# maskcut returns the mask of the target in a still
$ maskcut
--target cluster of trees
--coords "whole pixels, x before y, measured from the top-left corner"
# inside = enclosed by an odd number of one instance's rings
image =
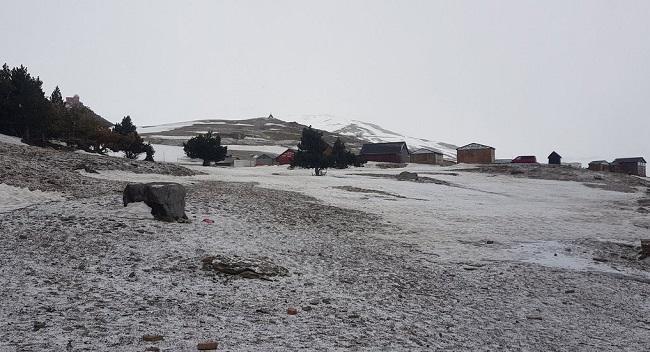
[[[298,144],[298,148],[291,166],[296,167],[309,168],[313,168],[316,176],[323,176],[323,170],[332,167],[342,169],[352,166],[362,166],[365,162],[364,160],[347,149],[339,137],[331,148],[322,138],[322,132],[309,126],[303,129],[300,143]]]
[[[58,85],[48,99],[45,95],[42,88],[42,82],[39,77],[33,77],[24,66],[10,68],[5,63],[0,71],[0,133],[21,137],[24,142],[40,146],[48,145],[50,140],[55,140],[63,142],[69,147],[97,153],[104,153],[109,149],[116,152],[120,151],[124,152],[126,157],[134,159],[143,153],[147,153],[147,160],[153,160],[154,151],[152,146],[143,142],[129,116],[126,117],[112,128],[110,123],[82,104],[65,104]]]
[[[300,143],[291,166],[294,167],[313,168],[315,171],[315,175],[323,175],[323,170],[333,167],[342,169],[351,166],[361,166],[366,162],[358,156],[347,150],[343,142],[338,137],[332,147],[323,140],[321,131],[308,127],[303,129]],[[227,152],[227,147],[221,146],[221,136],[209,130],[207,133],[198,135],[183,143],[183,148],[186,155],[192,159],[203,159],[203,166],[208,166],[213,162],[221,161],[225,159]]]
[[[26,140],[41,138],[46,138],[50,131],[52,123],[51,119],[52,115],[51,105],[44,95],[42,88],[42,83],[38,77],[32,77],[23,66],[11,69],[5,64],[0,71],[0,132],[7,134],[21,137]]]
[[[153,156],[155,152],[153,146],[149,143],[145,144],[143,140],[137,132],[137,128],[132,122],[130,116],[125,116],[122,121],[114,125],[112,131],[113,140],[108,142],[107,147],[116,152],[120,151],[124,152],[125,156],[130,159],[136,159],[141,153],[146,153],[145,161],[154,161]]]

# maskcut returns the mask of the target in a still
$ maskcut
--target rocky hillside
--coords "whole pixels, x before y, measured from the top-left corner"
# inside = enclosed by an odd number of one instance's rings
[[[152,126],[145,126],[139,127],[140,134],[152,143],[159,144],[178,145],[195,135],[212,130],[221,134],[223,144],[236,145],[255,145],[262,146],[277,145],[287,147],[294,147],[300,139],[302,129],[309,125],[324,131],[324,138],[331,143],[338,137],[345,141],[346,145],[354,150],[359,150],[364,143],[373,142],[388,142],[405,141],[411,150],[426,147],[437,149],[443,152],[447,158],[456,159],[455,145],[423,139],[410,137],[385,129],[377,125],[356,120],[344,120],[325,115],[317,116],[303,116],[290,119],[297,120],[289,122],[272,117],[266,117],[237,120],[214,119],[190,121]]]
[[[79,171],[94,172],[101,170],[119,170],[147,174],[161,174],[181,176],[195,175],[197,172],[175,164],[167,163],[155,163],[114,157],[55,150],[11,143],[7,143],[8,138],[0,134],[0,184],[4,184],[18,187],[26,187],[32,190],[59,192],[68,196],[85,197],[108,193],[121,192],[123,184],[116,188],[111,184],[83,176]]]

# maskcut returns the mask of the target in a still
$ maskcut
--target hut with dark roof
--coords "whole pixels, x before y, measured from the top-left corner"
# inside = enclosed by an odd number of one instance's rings
[[[255,162],[255,166],[266,166],[273,165],[277,156],[276,154],[268,153],[262,153],[264,154],[255,155],[254,158]]]
[[[495,162],[495,148],[488,146],[476,143],[473,143],[457,148],[457,163],[478,164],[487,164]]]
[[[401,163],[405,163],[409,162],[409,156],[410,154],[407,146],[405,142],[390,142],[388,143],[372,143],[364,144],[361,149],[360,154],[361,157],[368,161],[384,162]]]
[[[562,158],[557,152],[553,151],[548,157],[548,164],[551,165],[561,165],[561,158]]]

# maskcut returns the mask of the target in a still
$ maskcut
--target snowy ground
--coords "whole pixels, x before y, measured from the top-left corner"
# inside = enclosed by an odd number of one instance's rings
[[[26,144],[22,142],[21,138],[17,137],[0,134],[0,142],[3,143],[18,145],[26,145]]]
[[[186,165],[201,165],[202,161],[198,159],[191,159],[186,156],[182,146],[177,146],[158,144],[152,144],[155,150],[154,159],[158,161],[173,163],[180,163]],[[264,153],[265,152],[279,154],[287,150],[286,147],[275,145],[225,145],[228,149],[228,151],[247,151]],[[118,157],[123,157],[123,152],[108,152],[108,155]],[[146,156],[147,155],[143,154],[138,158],[143,161]]]
[[[353,209],[376,215],[405,231],[400,240],[428,246],[433,254],[452,261],[460,256],[484,260],[517,260],[570,269],[612,271],[610,265],[593,261],[591,257],[566,251],[574,240],[584,238],[600,241],[620,241],[638,245],[638,239],[648,237],[648,229],[634,224],[646,224],[649,215],[636,212],[635,202],[643,194],[615,192],[591,188],[577,182],[515,178],[508,176],[454,171],[465,166],[443,167],[412,164],[406,168],[388,170],[373,168],[342,170],[329,170],[326,177],[313,177],[310,170],[289,170],[283,166],[274,166],[236,169],[230,168],[198,167],[194,168],[208,174],[179,178],[162,175],[133,174],[126,172],[103,172],[99,175],[86,175],[91,177],[138,182],[159,180],[182,182],[211,181],[254,182],[261,187],[300,192],[332,206]],[[395,175],[405,170],[434,178],[452,184],[444,185],[400,181],[374,175]],[[466,245],[462,243],[481,243],[489,240],[496,243],[487,247]],[[631,269],[631,274],[650,278],[650,273]],[[621,268],[622,273],[629,272]]]
[[[23,188],[11,186],[0,183],[0,214],[9,211],[26,207],[35,204],[39,204],[51,201],[61,201],[65,199],[60,193],[54,192],[43,192],[39,190],[31,191],[27,188]]]
[[[436,180],[425,184],[390,178],[405,169],[366,168],[328,171],[325,177],[313,177],[310,170],[290,170],[279,166],[232,169],[194,166],[205,175],[179,176],[99,170],[99,174],[75,171],[93,184],[107,182],[103,192],[85,197],[40,204],[4,213],[0,220],[0,280],[0,351],[47,350],[96,351],[143,351],[148,345],[171,351],[194,351],[197,342],[215,338],[223,351],[347,350],[560,351],[642,351],[650,344],[649,262],[636,260],[638,240],[649,236],[650,219],[638,204],[650,197],[644,188],[630,194],[586,186],[580,182],[518,178],[507,175],[458,171],[458,167],[410,166],[406,169]],[[118,184],[156,180],[180,182],[188,187],[187,211],[191,224],[171,224],[154,221],[142,205],[122,207]],[[201,270],[201,259],[213,255],[263,258],[288,269],[291,275],[266,281],[241,278]],[[143,334],[163,334],[164,340],[155,344],[142,342]],[[299,309],[296,316],[286,315],[289,306]]]

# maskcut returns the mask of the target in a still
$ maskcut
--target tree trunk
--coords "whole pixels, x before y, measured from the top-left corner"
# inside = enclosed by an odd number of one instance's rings
[[[204,158],[203,163],[202,165],[205,166],[210,166],[210,162],[209,160],[205,160]]]
[[[321,169],[317,167],[315,169],[315,176],[321,176]]]

